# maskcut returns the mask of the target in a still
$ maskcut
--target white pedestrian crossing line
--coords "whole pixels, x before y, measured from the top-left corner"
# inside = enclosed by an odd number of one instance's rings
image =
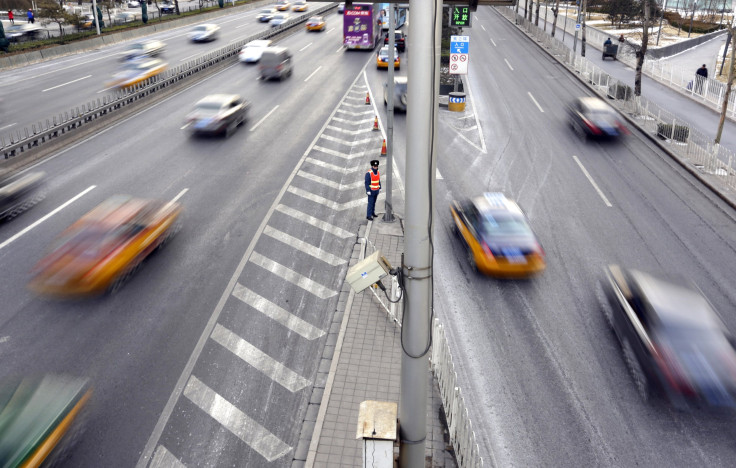
[[[212,333],[211,338],[219,344],[251,366],[291,392],[294,393],[310,385],[311,381],[306,379],[255,347],[233,332],[218,323]]]
[[[253,252],[250,257],[249,261],[265,269],[291,283],[322,299],[327,299],[336,295],[338,292],[330,289],[272,260],[265,257],[257,252]]]
[[[300,221],[304,222],[340,238],[345,238],[354,237],[355,233],[343,229],[321,220],[317,218],[286,206],[284,205],[277,205],[276,210],[284,214]]]
[[[293,449],[285,443],[202,382],[192,374],[184,390],[184,394],[187,398],[261,455],[269,462],[275,461]]]
[[[325,128],[327,129],[341,133],[344,133],[350,135],[357,135],[365,133],[370,133],[374,131],[371,125],[364,128],[356,130],[350,130],[330,125]]]
[[[359,171],[366,172],[366,168],[347,168],[343,166],[339,166],[316,159],[309,157],[304,160],[314,165],[328,169],[345,174],[359,172]]]
[[[359,140],[351,141],[347,141],[344,139],[324,134],[320,134],[320,138],[325,140],[332,141],[346,145],[351,147],[368,143],[381,141],[377,138],[371,138]]]
[[[236,283],[232,295],[238,299],[294,332],[311,341],[324,335],[324,331],[312,325],[282,308],[265,298],[252,291],[239,283]]]
[[[364,186],[364,181],[357,181],[353,183],[348,185],[344,185],[322,177],[309,173],[301,169],[297,174],[299,176],[329,187],[338,190],[342,191],[350,189],[354,190]]]
[[[285,244],[289,247],[294,248],[332,266],[337,266],[347,263],[344,259],[338,257],[331,253],[303,241],[284,232],[275,229],[269,226],[265,226],[263,233]]]
[[[291,186],[288,186],[287,191],[293,194],[320,204],[336,211],[341,211],[355,207],[367,202],[364,196],[358,199],[343,203],[339,203],[320,196],[299,188]]]
[[[436,179],[442,180],[443,178],[441,174],[437,168],[436,170]]]
[[[323,147],[315,145],[312,149],[331,155],[343,158],[348,160],[372,154],[374,155],[378,152],[375,150],[371,150],[353,153],[346,153]]]
[[[357,116],[368,115],[375,115],[374,111],[371,107],[371,109],[363,112],[360,112],[348,110],[338,109],[337,112],[341,113],[348,114],[355,117]],[[361,107],[359,106],[352,106],[355,107]],[[362,105],[365,106],[365,104]]]
[[[333,117],[331,120],[333,121],[352,124],[362,124],[366,123],[373,122],[375,117],[373,118],[362,119],[362,120],[345,119],[338,117]]]
[[[182,463],[162,445],[159,445],[156,450],[153,457],[151,462],[148,468],[186,468],[186,466]]]

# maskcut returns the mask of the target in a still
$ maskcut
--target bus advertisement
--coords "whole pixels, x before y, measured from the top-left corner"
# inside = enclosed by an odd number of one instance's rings
[[[400,29],[405,24],[407,15],[408,8],[406,4],[398,4],[395,8],[395,29]],[[379,4],[374,4],[376,8],[379,8],[381,12],[380,17],[381,25],[384,32],[388,31],[389,27],[390,27],[388,13],[390,10],[391,5],[387,3],[381,3]]]
[[[353,4],[349,7],[346,5],[344,12],[343,45],[349,49],[374,49],[380,37],[381,28],[378,5],[368,4]]]

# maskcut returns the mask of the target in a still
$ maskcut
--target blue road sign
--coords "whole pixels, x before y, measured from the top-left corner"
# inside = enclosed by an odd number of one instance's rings
[[[469,36],[452,36],[451,39],[450,52],[456,54],[469,54]]]

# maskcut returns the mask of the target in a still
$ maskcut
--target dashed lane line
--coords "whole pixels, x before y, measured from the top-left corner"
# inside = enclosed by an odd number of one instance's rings
[[[256,293],[239,283],[237,283],[231,295],[297,334],[311,341],[324,335],[324,331],[312,325]]]
[[[249,262],[259,266],[279,277],[322,299],[327,299],[336,295],[338,292],[330,289],[264,256],[254,251],[251,255]]]
[[[189,379],[183,393],[188,399],[252,448],[269,462],[280,458],[293,449],[244,413],[193,375]]]
[[[218,323],[212,333],[211,338],[216,342],[251,366],[291,392],[294,393],[310,385],[311,381],[303,377],[263,352],[230,330]]]

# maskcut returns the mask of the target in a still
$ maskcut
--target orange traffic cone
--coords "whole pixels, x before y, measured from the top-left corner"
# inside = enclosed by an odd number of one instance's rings
[[[377,115],[374,119],[374,122],[372,130],[376,131],[379,130],[379,123],[378,125]]]
[[[386,141],[387,140],[383,139],[383,142],[381,150],[381,156],[386,156],[387,154]]]
[[[366,105],[370,105],[371,104],[370,100],[370,96],[368,92],[366,95],[365,103]]]

